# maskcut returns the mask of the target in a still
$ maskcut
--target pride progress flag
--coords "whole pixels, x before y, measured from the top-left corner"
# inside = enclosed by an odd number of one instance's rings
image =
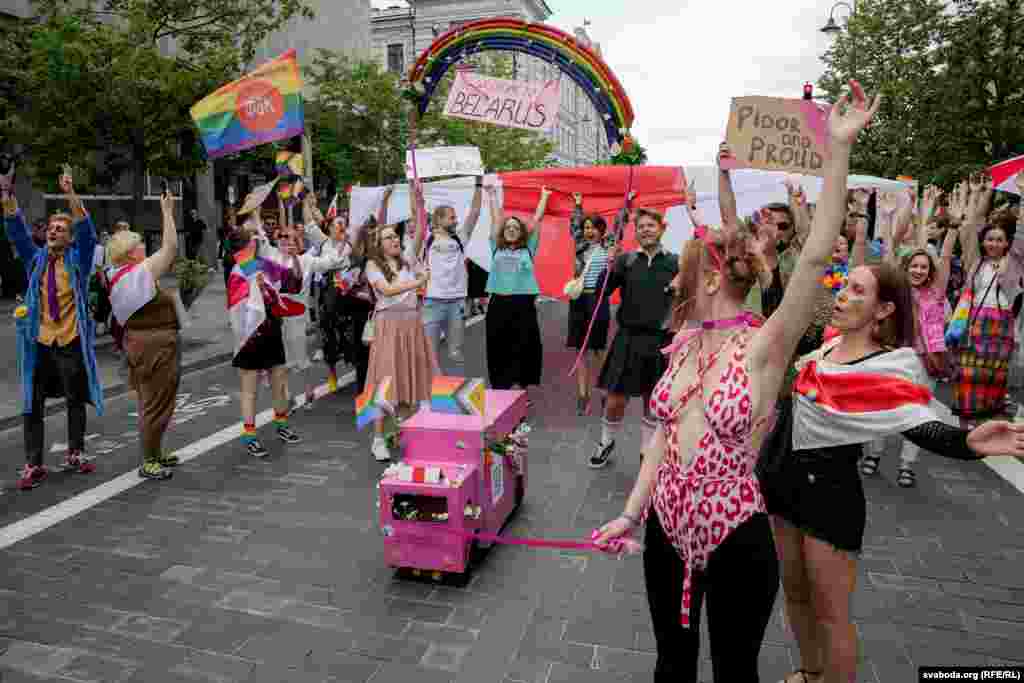
[[[244,77],[223,86],[194,105],[191,110],[191,115],[197,126],[209,158],[214,159],[268,143],[304,134],[304,112],[302,96],[302,81],[294,48],[266,63]]]

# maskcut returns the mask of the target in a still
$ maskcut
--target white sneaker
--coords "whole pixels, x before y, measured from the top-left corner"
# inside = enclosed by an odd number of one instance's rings
[[[381,462],[385,462],[390,460],[390,455],[385,441],[381,440],[375,439],[371,449],[371,451],[376,461]]]

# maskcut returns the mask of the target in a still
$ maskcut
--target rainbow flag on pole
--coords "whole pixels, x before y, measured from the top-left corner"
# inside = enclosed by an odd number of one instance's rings
[[[394,413],[394,389],[391,377],[386,377],[378,385],[368,384],[361,395],[356,397],[356,419],[357,429],[361,430],[375,420]]]
[[[302,96],[302,81],[294,48],[242,78],[223,86],[194,105],[190,112],[198,128],[209,158],[214,159],[268,143],[304,134],[304,112]]]

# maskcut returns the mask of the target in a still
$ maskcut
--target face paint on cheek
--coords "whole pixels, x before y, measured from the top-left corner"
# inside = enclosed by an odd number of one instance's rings
[[[856,306],[864,304],[865,296],[851,292],[847,289],[843,289],[837,296],[837,302],[843,305]]]

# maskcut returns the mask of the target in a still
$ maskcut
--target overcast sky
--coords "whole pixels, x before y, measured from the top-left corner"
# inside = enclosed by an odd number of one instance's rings
[[[547,22],[569,32],[589,18],[588,32],[602,47],[604,57],[631,99],[636,116],[632,132],[648,149],[650,164],[680,165],[711,163],[724,133],[731,97],[746,95],[801,97],[803,82],[816,82],[823,70],[819,57],[828,47],[830,38],[820,32],[835,2],[827,0],[783,0],[773,3],[736,0],[546,0],[554,14]],[[836,19],[842,24],[848,14],[846,8],[836,8]],[[375,7],[399,3],[373,0]]]

